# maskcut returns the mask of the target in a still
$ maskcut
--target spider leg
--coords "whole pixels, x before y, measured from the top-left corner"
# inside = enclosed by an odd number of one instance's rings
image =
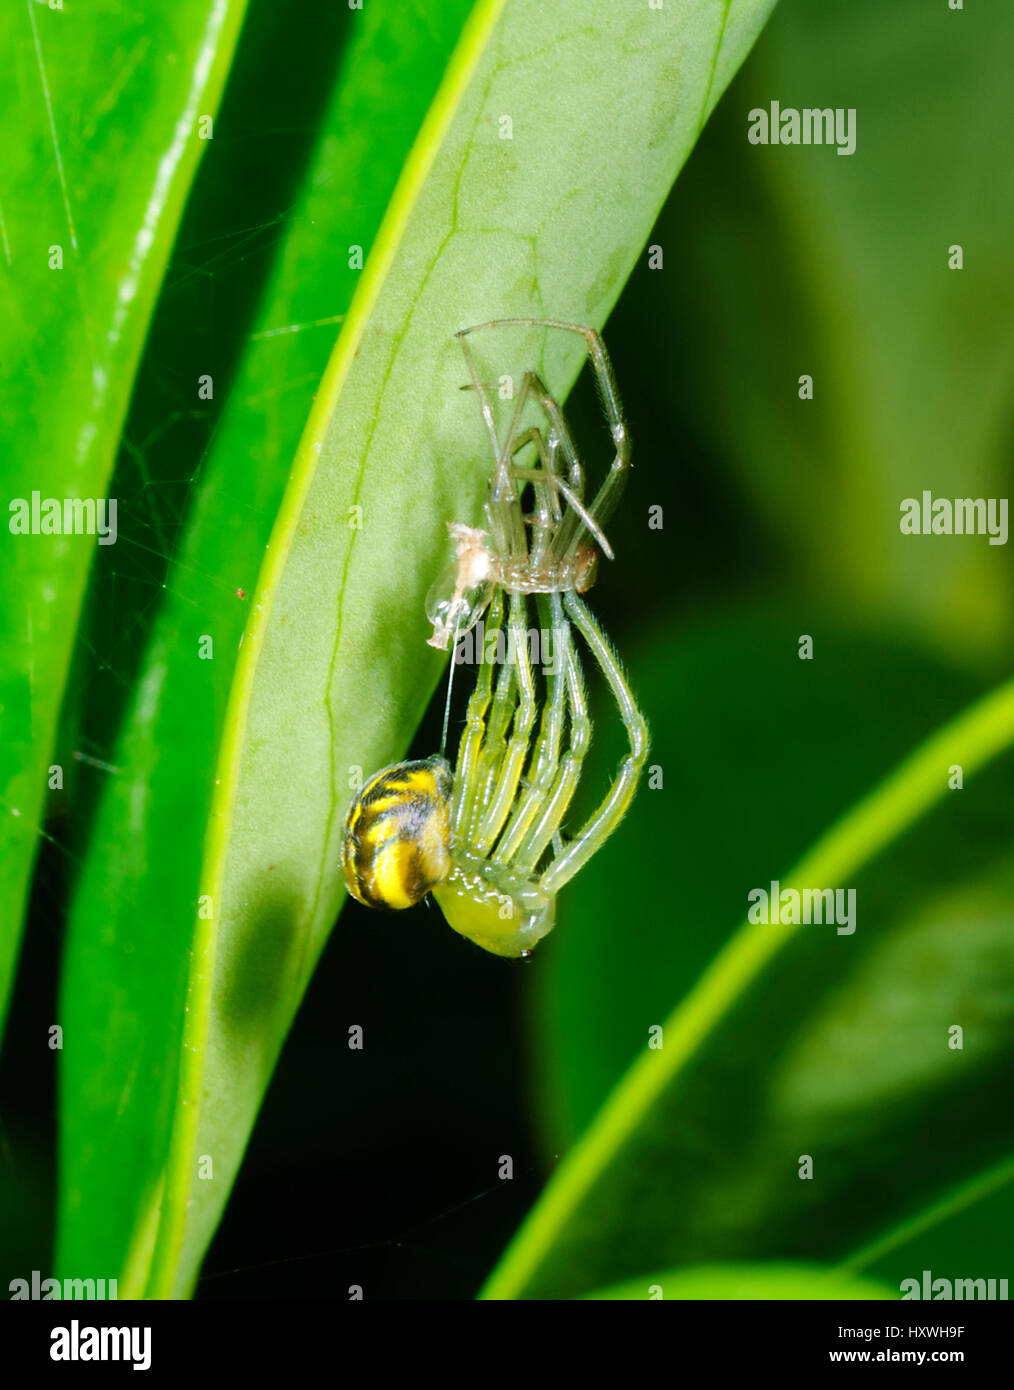
[[[549,793],[559,764],[559,751],[566,714],[566,682],[563,657],[558,636],[561,630],[567,630],[558,593],[553,593],[548,604],[543,600],[538,607],[543,618],[547,609],[551,615],[551,626],[553,645],[552,667],[546,671],[548,697],[544,705],[539,735],[533,748],[526,794],[517,803],[496,849],[495,858],[502,863],[511,863]]]
[[[613,552],[601,530],[584,505],[584,472],[574,440],[563,412],[536,372],[525,372],[519,391],[516,409],[517,417],[530,397],[538,404],[550,422],[546,447],[550,455],[549,460],[543,459],[544,466],[551,467],[556,486],[572,510],[563,516],[562,523],[554,540],[554,555],[559,562],[568,553],[572,537],[579,544],[582,533],[578,521],[591,531],[607,558],[613,558]],[[569,480],[568,484],[555,464],[557,451],[562,454]]]
[[[592,516],[565,483],[558,476],[554,478],[554,487],[559,491],[574,513],[582,522],[608,559],[616,558],[610,544]],[[516,465],[513,471],[515,476],[521,478],[533,478],[540,475],[533,469],[524,469]]]
[[[554,624],[554,642],[557,660],[563,660],[568,702],[569,748],[560,761],[545,801],[518,848],[516,862],[519,872],[532,873],[559,827],[579,783],[581,768],[590,741],[591,723],[588,712],[583,675],[568,621],[559,603],[559,595],[553,595],[557,602]]]
[[[513,451],[515,455],[528,444],[533,444],[539,455],[541,469],[515,464],[512,459],[511,470],[513,479],[531,482],[535,496],[537,521],[529,554],[529,567],[535,574],[545,569],[548,556],[551,564],[553,555],[560,556],[564,547],[561,540],[569,524],[573,527],[574,514],[580,518],[608,558],[613,558],[613,552],[605,536],[585,508],[579,494],[572,491],[560,475],[556,460],[560,445],[558,437],[551,432],[547,441],[539,429],[533,426],[516,440]],[[565,515],[560,506],[560,495],[572,510]]]
[[[491,440],[494,457],[499,459],[499,449],[494,416],[488,393],[490,388],[482,381],[472,352],[466,341],[466,334],[469,330],[455,334],[458,339],[472,379],[472,385],[478,395],[482,416]]]
[[[530,317],[490,320],[460,331],[455,335],[462,340],[469,334],[489,328],[508,327],[539,327],[556,329],[577,334],[584,338],[596,377],[598,387],[617,453],[613,466],[614,470],[624,471],[629,463],[630,452],[628,435],[611,362],[600,333],[590,326],[555,320]]]
[[[537,709],[533,676],[531,667],[526,622],[527,605],[523,594],[511,592],[508,624],[509,650],[506,658],[515,668],[518,698],[514,711],[511,734],[505,755],[499,764],[499,774],[477,831],[471,840],[471,845],[479,854],[486,855],[499,834],[514,802],[526,760]]]
[[[555,326],[579,333],[585,338],[599,396],[609,426],[614,448],[614,457],[608,473],[589,509],[599,526],[605,525],[611,515],[622,493],[631,461],[631,441],[622,408],[611,362],[602,338],[597,330],[586,326],[559,324]],[[566,559],[571,562],[581,541],[578,534],[569,544]]]
[[[502,456],[488,387],[482,380],[473,354],[466,340],[467,330],[455,335],[458,339],[477,394],[483,419],[489,436],[496,465],[496,470],[490,498],[486,510],[497,554],[523,558],[526,552],[525,530],[516,488],[511,484],[509,469]]]
[[[533,394],[551,421],[550,452],[550,471],[554,473],[556,449],[562,447],[569,468],[571,492],[580,499],[583,493],[583,475],[579,458],[562,412],[534,373],[528,372],[522,378],[506,439],[501,447],[497,437],[494,413],[489,393],[493,388],[482,381],[474,355],[466,339],[477,329],[497,325],[487,324],[460,330],[457,334],[472,380],[472,387],[476,390],[496,461],[496,471],[491,500],[491,520],[500,553],[523,559],[524,550],[518,530],[516,489],[511,480],[511,461],[520,444],[514,442],[520,436],[522,415],[529,396]],[[533,441],[530,432],[524,442]],[[557,548],[562,555],[562,544]]]
[[[550,479],[552,486],[564,499],[572,510],[562,517],[553,539],[553,548],[558,561],[567,555],[572,559],[583,534],[578,522],[590,533],[608,560],[614,558],[614,552],[593,515],[583,504],[584,472],[566,418],[555,400],[534,371],[528,371],[522,379],[508,436],[511,460],[524,444],[534,443],[539,453],[542,470]],[[551,423],[547,439],[535,426],[521,435],[517,435],[523,410],[530,397],[540,406]],[[536,471],[511,463],[511,476],[516,479],[535,479]],[[556,462],[557,453],[562,453],[569,470],[570,484],[566,482]]]
[[[556,479],[553,473],[554,459],[539,429],[533,426],[517,438],[512,449],[511,473],[513,478],[532,483],[536,517],[529,553],[530,567],[536,571],[544,565],[546,552],[558,527],[561,516]],[[541,469],[523,467],[512,460],[527,445],[534,445],[542,465]]]
[[[454,778],[450,823],[453,840],[459,841],[473,819],[473,807],[479,787],[481,759],[484,741],[486,713],[492,697],[492,664],[484,660],[484,652],[478,652],[479,670],[475,687],[468,703],[465,728],[462,732]],[[503,603],[502,590],[496,589],[490,608],[486,633],[497,633],[502,627]]]
[[[603,526],[611,514],[622,492],[631,458],[631,445],[611,362],[600,333],[590,326],[555,320],[525,317],[488,321],[461,331],[458,335],[463,340],[466,335],[483,329],[503,327],[543,327],[578,334],[584,339],[594,374],[597,388],[613,441],[614,457],[605,481],[588,509],[599,527]],[[565,560],[572,561],[582,538],[580,532],[570,536],[568,529]]]
[[[472,817],[467,829],[469,847],[473,846],[476,836],[494,796],[499,772],[507,752],[506,737],[516,706],[514,687],[516,682],[514,662],[506,658],[499,671],[484,738],[477,765],[477,796],[473,806]]]
[[[535,443],[544,469],[555,476],[557,450],[562,446],[566,454],[568,446],[578,472],[576,487],[579,493],[584,482],[580,475],[580,467],[565,421],[563,427],[565,439],[561,440],[553,416],[545,407],[544,398],[552,401],[535,372],[527,371],[523,376],[515,399],[515,403],[503,448],[498,458],[498,487],[503,476],[504,464],[509,465],[508,472],[515,474],[514,457],[526,443]],[[534,399],[551,420],[550,444],[543,439],[541,428],[531,427],[522,433],[522,421],[529,399]],[[555,413],[563,419],[555,402],[551,402]],[[554,496],[554,506],[558,502]]]
[[[498,383],[480,382],[479,387],[483,392],[492,393],[498,393]],[[477,390],[475,382],[470,382],[461,385],[459,389],[463,391]]]
[[[541,886],[546,892],[555,893],[574,876],[618,825],[630,804],[648,752],[648,734],[647,727],[607,640],[577,593],[567,591],[562,598],[566,612],[594,654],[618,703],[630,743],[630,752],[624,760],[607,796],[575,837],[542,875]]]

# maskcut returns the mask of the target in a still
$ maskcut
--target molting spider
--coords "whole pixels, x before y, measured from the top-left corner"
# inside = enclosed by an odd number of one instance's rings
[[[556,894],[603,844],[624,817],[647,755],[648,731],[610,645],[580,596],[593,583],[598,550],[613,558],[602,526],[618,500],[630,461],[630,446],[607,353],[596,329],[548,320],[497,320],[458,332],[496,458],[485,509],[487,531],[450,524],[456,557],[427,597],[427,614],[434,628],[429,644],[444,649],[475,625],[488,607],[485,646],[506,639],[506,656],[494,685],[491,661],[481,658],[453,773],[442,755],[385,768],[369,779],[346,813],[342,864],[350,892],[366,905],[403,908],[432,893],[452,928],[497,955],[525,958],[554,925]],[[524,373],[504,442],[498,440],[489,389],[481,380],[466,337],[483,329],[539,326],[583,335],[611,431],[615,458],[596,497],[586,505],[584,469],[562,410],[534,371]],[[567,842],[560,828],[577,789],[591,734],[578,637],[597,659],[621,713],[631,746],[603,802]],[[529,605],[532,601],[551,638],[552,662],[545,666],[541,717],[529,640]],[[549,421],[544,430],[522,424],[525,407],[534,400]],[[523,466],[517,456],[532,445],[538,461]]]

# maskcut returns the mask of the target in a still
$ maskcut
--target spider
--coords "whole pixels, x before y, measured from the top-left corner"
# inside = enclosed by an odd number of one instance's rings
[[[574,591],[583,593],[594,583],[598,547],[611,560],[613,552],[601,528],[620,498],[630,460],[630,445],[610,362],[599,332],[587,326],[529,318],[494,320],[456,333],[473,380],[468,388],[476,390],[496,461],[485,509],[488,533],[456,522],[447,524],[457,556],[426,596],[427,615],[435,629],[428,644],[445,650],[453,637],[470,630],[489,603],[495,586],[526,594]],[[583,505],[584,471],[563,411],[534,371],[524,373],[503,446],[499,442],[489,392],[494,389],[482,382],[467,337],[486,328],[545,327],[583,335],[616,450],[607,478],[590,507]],[[529,400],[541,406],[549,422],[545,435],[537,426],[521,427]],[[536,448],[540,467],[523,467],[515,459],[528,445]],[[530,484],[536,511],[526,518],[521,511],[525,482]]]
[[[597,551],[614,558],[602,527],[619,498],[630,461],[630,445],[607,352],[597,330],[573,324],[527,318],[494,321],[458,332],[496,459],[485,507],[487,531],[450,524],[457,556],[426,599],[433,630],[429,644],[445,649],[488,612],[484,645],[506,638],[506,658],[494,683],[492,661],[481,659],[453,771],[443,755],[384,768],[368,780],[346,813],[342,866],[350,892],[365,905],[401,909],[432,893],[452,928],[493,954],[526,958],[554,925],[556,895],[613,833],[632,800],[648,751],[648,730],[610,644],[580,596],[594,581]],[[466,338],[483,329],[542,326],[584,336],[615,446],[613,463],[594,500],[586,505],[584,469],[562,411],[534,371],[524,373],[504,443],[499,442],[487,387],[481,380]],[[565,842],[561,827],[579,783],[591,731],[578,639],[593,655],[615,697],[630,745],[606,797],[573,837]],[[529,640],[529,603],[551,635],[552,661],[545,664],[541,717]],[[531,399],[544,411],[548,426],[522,428],[524,408]],[[522,465],[516,456],[533,445],[538,464]],[[522,501],[530,495],[533,511],[525,515]]]

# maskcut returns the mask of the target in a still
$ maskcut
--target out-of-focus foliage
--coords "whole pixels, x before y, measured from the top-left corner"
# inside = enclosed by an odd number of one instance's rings
[[[706,436],[752,518],[793,566],[806,591],[919,639],[946,659],[986,672],[1005,671],[1014,621],[1010,548],[976,537],[906,536],[899,530],[900,504],[905,498],[1008,498],[1014,482],[1014,182],[1003,175],[1007,135],[1014,112],[1008,57],[1014,45],[1014,9],[1000,5],[951,8],[903,0],[886,7],[873,0],[782,6],[722,110],[666,221],[667,301],[679,332],[657,336],[661,370],[683,383],[696,431]],[[746,112],[776,100],[783,106],[854,109],[856,153],[842,156],[827,147],[748,144]],[[799,378],[813,377],[813,401],[799,399]]]

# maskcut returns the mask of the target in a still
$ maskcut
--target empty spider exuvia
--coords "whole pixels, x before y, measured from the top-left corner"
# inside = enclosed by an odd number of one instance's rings
[[[593,584],[598,549],[611,560],[614,555],[602,528],[620,497],[630,460],[630,444],[610,362],[600,335],[593,328],[545,319],[494,320],[457,333],[490,439],[495,462],[485,508],[487,531],[449,523],[456,557],[427,596],[427,615],[435,628],[429,644],[446,649],[454,635],[469,629],[489,604],[494,586],[518,593],[584,592]],[[585,340],[614,445],[614,459],[593,501],[584,503],[585,471],[564,413],[535,371],[524,372],[503,442],[498,437],[489,388],[482,382],[468,337],[487,328],[540,327],[580,334]],[[528,404],[540,406],[548,422],[544,428],[523,423]],[[516,460],[529,445],[536,451],[537,465],[524,466]],[[523,513],[528,483],[534,511]]]

